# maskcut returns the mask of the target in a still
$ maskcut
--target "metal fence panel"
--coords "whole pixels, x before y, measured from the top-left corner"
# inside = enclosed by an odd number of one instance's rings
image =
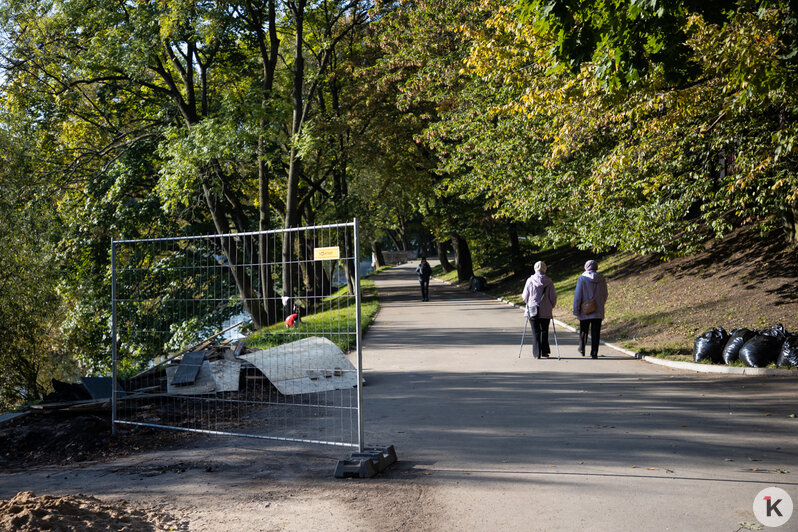
[[[361,340],[358,220],[350,223],[261,232],[136,240],[112,241],[113,414],[114,425],[141,425],[191,431],[363,448]]]

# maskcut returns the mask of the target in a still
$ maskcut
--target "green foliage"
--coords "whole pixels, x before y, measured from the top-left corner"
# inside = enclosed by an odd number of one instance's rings
[[[537,31],[553,37],[549,55],[552,62],[551,71],[579,71],[587,62],[595,66],[594,74],[605,87],[612,89],[634,85],[653,72],[661,72],[666,80],[674,84],[686,83],[695,72],[687,42],[690,37],[690,30],[687,21],[692,14],[698,14],[711,23],[723,23],[737,5],[735,1],[704,2],[693,0],[666,2],[658,0],[616,0],[597,2],[580,2],[568,0],[520,0],[517,7],[521,20],[533,26]]]
[[[215,117],[206,119],[189,129],[178,127],[167,128],[163,132],[164,138],[158,148],[158,155],[164,161],[159,170],[160,178],[156,187],[157,194],[162,198],[165,209],[172,211],[189,206],[202,194],[201,184],[209,169],[213,165],[223,168],[226,175],[235,175],[243,161],[251,160],[254,134],[228,117]],[[223,195],[224,186],[222,182],[216,181],[211,184],[219,195]]]
[[[426,132],[426,139],[440,157],[439,168],[450,176],[445,182],[448,192],[484,199],[502,215],[521,221],[539,220],[547,229],[539,238],[541,245],[568,244],[597,251],[619,249],[670,256],[691,253],[709,238],[719,237],[741,224],[757,224],[766,232],[793,218],[798,194],[795,171],[794,148],[796,99],[788,87],[796,83],[793,61],[781,55],[790,42],[781,21],[791,19],[792,11],[777,2],[752,11],[746,3],[719,13],[685,3],[665,7],[656,2],[581,3],[574,10],[569,2],[523,3],[530,17],[519,21],[517,12],[498,2],[483,2],[479,8],[491,17],[483,24],[464,23],[460,28],[471,44],[470,56],[461,71],[463,85],[455,101]],[[645,37],[650,49],[634,44]],[[653,37],[663,35],[660,45]]]
[[[0,218],[3,222],[0,226],[0,322],[3,331],[0,338],[0,411],[7,411],[23,404],[38,400],[50,387],[50,379],[73,376],[76,369],[65,351],[63,336],[59,328],[64,312],[63,300],[58,291],[58,266],[56,261],[55,242],[58,221],[54,214],[53,205],[46,188],[31,180],[26,170],[32,168],[33,161],[12,129],[0,130]]]

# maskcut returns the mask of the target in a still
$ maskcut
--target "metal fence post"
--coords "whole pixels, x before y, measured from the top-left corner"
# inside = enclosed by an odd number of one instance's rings
[[[116,430],[117,406],[116,402],[117,394],[117,334],[116,311],[116,257],[115,242],[112,237],[111,244],[111,275],[112,285],[111,289],[112,305],[112,332],[111,336],[112,350],[112,382],[111,405],[111,429],[112,435],[116,435]]]
[[[355,283],[356,321],[356,368],[357,372],[358,432],[358,450],[363,453],[364,447],[363,381],[362,374],[362,350],[361,341],[362,337],[361,322],[361,301],[360,278],[359,235],[359,228],[358,219],[355,217],[353,226],[354,238]]]

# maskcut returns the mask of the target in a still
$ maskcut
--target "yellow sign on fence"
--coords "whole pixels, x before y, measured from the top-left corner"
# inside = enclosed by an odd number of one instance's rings
[[[314,248],[314,260],[335,260],[340,258],[340,250],[338,246],[332,247]]]

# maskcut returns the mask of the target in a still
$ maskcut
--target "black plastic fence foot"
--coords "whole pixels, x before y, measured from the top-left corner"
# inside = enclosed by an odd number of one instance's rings
[[[397,461],[397,456],[393,445],[386,447],[370,447],[364,448],[362,452],[355,452],[351,454],[349,458],[343,459],[338,462],[335,471],[335,478],[371,478],[385,470]]]

